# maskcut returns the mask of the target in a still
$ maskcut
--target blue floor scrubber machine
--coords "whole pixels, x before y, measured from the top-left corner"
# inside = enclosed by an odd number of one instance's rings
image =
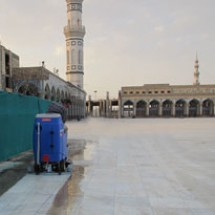
[[[57,113],[47,113],[43,114],[37,114],[35,118],[34,126],[33,139],[33,147],[35,163],[34,165],[34,169],[37,175],[41,172],[56,172],[60,174],[65,171],[69,162],[67,161],[68,155],[67,133],[67,129],[62,120],[61,114]]]

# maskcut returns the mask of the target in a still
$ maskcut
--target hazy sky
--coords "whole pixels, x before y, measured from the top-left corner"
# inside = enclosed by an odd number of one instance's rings
[[[215,84],[215,11],[215,0],[137,0],[133,1],[127,0],[84,0],[83,5],[83,23],[86,28],[85,44],[84,48],[85,74],[84,79],[85,89],[89,95],[94,96],[94,91],[98,90],[97,97],[104,97],[108,90],[112,98],[118,96],[118,91],[123,86],[139,85],[155,83],[186,84],[192,84],[196,50],[198,54],[200,65],[200,80],[201,84]],[[65,44],[65,38],[63,32],[63,27],[67,24],[66,13],[66,4],[65,0],[0,0],[0,39],[2,44],[20,56],[21,66],[39,66],[44,60],[47,68],[52,71],[54,67],[59,69],[61,78],[65,78],[66,59]]]

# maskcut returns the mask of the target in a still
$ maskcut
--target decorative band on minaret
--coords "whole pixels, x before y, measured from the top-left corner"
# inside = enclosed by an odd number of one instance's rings
[[[199,78],[200,73],[199,72],[199,63],[198,58],[196,53],[196,58],[194,68],[194,80],[193,85],[200,85]]]
[[[67,66],[67,70],[66,75],[67,77],[67,81],[83,89],[83,78],[84,72],[83,47],[84,41],[83,39],[85,35],[85,28],[82,24],[82,4],[83,0],[66,0],[67,4],[67,22],[68,20],[67,26],[64,27],[64,32],[66,39],[66,46]]]

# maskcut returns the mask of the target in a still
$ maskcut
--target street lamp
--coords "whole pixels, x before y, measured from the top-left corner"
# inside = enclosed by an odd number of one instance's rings
[[[97,90],[94,91],[95,95],[95,101],[97,99],[96,94],[97,94]]]

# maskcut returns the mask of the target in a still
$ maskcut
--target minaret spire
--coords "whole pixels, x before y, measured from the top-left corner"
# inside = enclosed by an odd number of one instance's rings
[[[196,53],[196,58],[194,68],[194,80],[193,85],[200,85],[199,78],[200,73],[199,72],[199,64],[197,52]]]
[[[67,4],[67,18],[68,22],[64,29],[65,39],[66,37],[67,63],[67,71],[66,73],[67,77],[67,81],[83,89],[83,77],[84,73],[83,58],[83,39],[85,35],[85,28],[82,24],[82,4],[83,0],[66,0]]]

